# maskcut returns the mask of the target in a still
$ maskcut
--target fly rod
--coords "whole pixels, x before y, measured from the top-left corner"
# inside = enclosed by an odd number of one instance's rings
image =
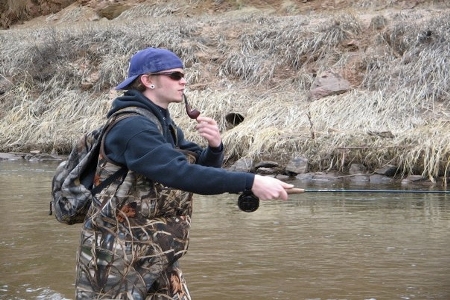
[[[285,190],[289,194],[298,194],[312,192],[344,193],[382,193],[405,194],[409,193],[424,194],[449,194],[450,191],[444,190],[406,190],[384,189],[324,189],[308,189],[294,188],[290,188]],[[254,195],[251,191],[246,191],[239,196],[238,201],[238,206],[242,211],[247,212],[253,212],[257,210],[259,206],[259,198]]]
[[[319,192],[342,193],[400,193],[404,194],[405,193],[428,194],[450,194],[450,190],[407,190],[385,189],[308,189],[293,188],[289,189],[285,189],[288,194],[298,194],[308,192]]]

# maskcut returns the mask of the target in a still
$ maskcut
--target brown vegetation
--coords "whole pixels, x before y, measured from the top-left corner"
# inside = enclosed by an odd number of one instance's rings
[[[242,156],[260,160],[269,159],[284,163],[296,155],[308,157],[311,170],[346,170],[351,163],[360,163],[371,169],[389,164],[398,165],[404,174],[421,174],[427,177],[447,176],[450,159],[449,107],[450,95],[450,4],[444,1],[384,1],[287,1],[160,1],[119,1],[115,7],[105,5],[106,1],[81,1],[51,15],[44,16],[0,32],[0,139],[1,151],[25,151],[36,149],[46,152],[67,153],[75,139],[82,133],[99,125],[116,93],[112,88],[125,77],[129,57],[139,49],[150,46],[170,48],[185,61],[189,84],[188,96],[192,106],[218,121],[222,130],[229,164]],[[352,91],[311,101],[309,92],[316,76],[328,70],[338,73],[352,84]],[[191,139],[201,143],[193,129],[194,123],[186,115],[181,105],[173,105],[171,109],[173,117]],[[235,127],[226,122],[225,115],[235,111],[246,118]]]

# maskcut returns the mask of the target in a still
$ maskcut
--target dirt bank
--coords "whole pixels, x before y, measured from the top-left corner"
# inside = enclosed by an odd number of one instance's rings
[[[292,159],[301,157],[306,160],[310,171],[349,173],[352,165],[361,164],[370,172],[387,165],[395,165],[403,176],[418,175],[431,180],[446,177],[450,159],[449,108],[449,3],[444,1],[347,1],[324,1],[58,1],[15,1],[13,7],[0,2],[3,26],[10,29],[1,31],[0,109],[1,152],[28,152],[32,150],[55,154],[66,154],[79,135],[101,124],[112,100],[118,93],[112,89],[125,75],[128,59],[136,50],[152,45],[168,48],[180,55],[185,62],[189,85],[188,95],[194,107],[218,120],[227,148],[227,164],[231,165],[242,158],[250,158],[255,162],[273,160],[285,167]],[[172,114],[177,123],[186,130],[187,137],[201,143],[181,107],[173,107]],[[241,124],[230,124],[226,117],[231,112],[245,117]]]

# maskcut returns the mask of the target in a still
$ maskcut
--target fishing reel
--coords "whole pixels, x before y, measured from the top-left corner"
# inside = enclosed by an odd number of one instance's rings
[[[253,192],[249,191],[244,191],[238,198],[238,206],[242,211],[247,212],[252,212],[256,211],[259,207],[259,198],[254,195]]]
[[[260,199],[256,196],[254,195],[252,191],[248,190],[242,193],[238,198],[238,206],[242,211],[247,212],[253,212],[257,210],[259,206],[259,203]],[[287,194],[298,194],[303,193],[306,191],[304,189],[296,188],[292,187],[294,188],[286,188],[285,190]]]

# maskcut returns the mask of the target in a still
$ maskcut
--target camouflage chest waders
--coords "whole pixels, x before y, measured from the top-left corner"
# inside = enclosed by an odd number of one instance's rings
[[[80,245],[77,260],[76,299],[177,299],[190,300],[190,295],[177,260],[187,253],[192,210],[192,193],[167,188],[158,183],[154,183],[130,170],[124,180],[118,179],[107,187],[95,197],[82,228]],[[100,158],[97,178],[104,179],[116,171],[119,167]],[[187,158],[191,163],[195,162],[195,156],[187,154]]]

